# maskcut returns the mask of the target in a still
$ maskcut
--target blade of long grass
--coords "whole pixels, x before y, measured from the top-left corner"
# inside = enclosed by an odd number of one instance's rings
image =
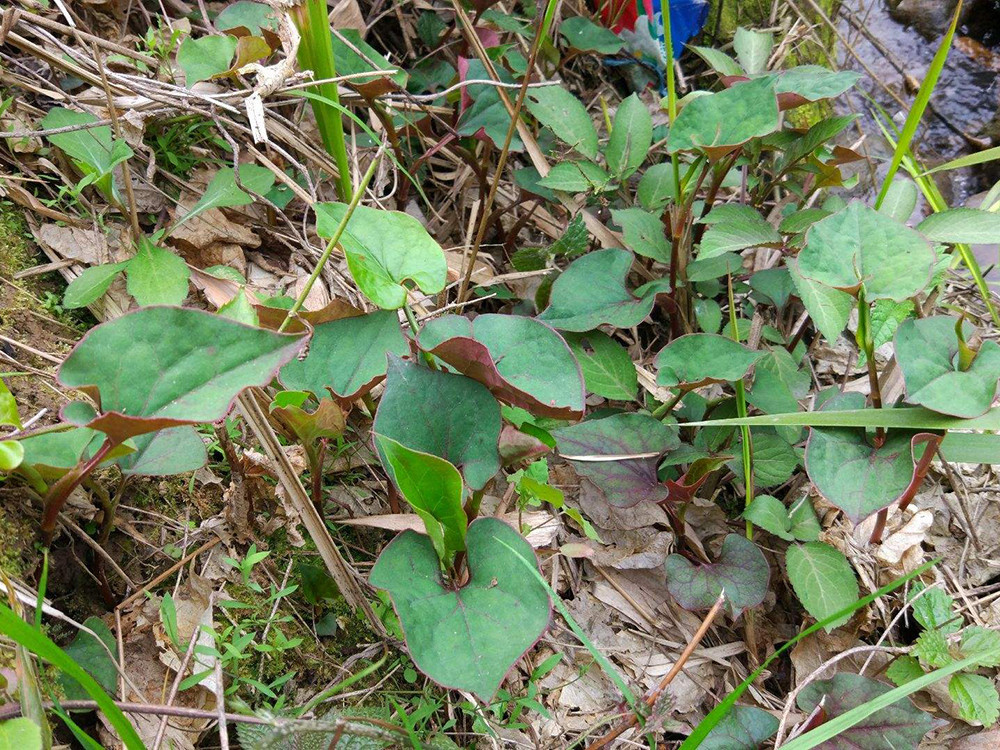
[[[939,430],[981,430],[1000,431],[1000,407],[995,407],[981,417],[963,419],[940,414],[921,407],[906,407],[906,408],[800,412],[732,418],[685,423],[684,427],[761,426],[857,427]]]
[[[955,8],[953,17],[948,30],[945,34],[918,91],[901,132],[900,139],[896,146],[891,163],[875,203],[876,210],[880,207],[886,196],[893,180],[910,146],[947,59],[963,5],[963,0],[959,0]]]
[[[326,0],[305,0],[305,4],[292,8],[292,16],[301,36],[297,59],[301,68],[312,70],[315,78],[326,81],[312,88],[330,102],[339,103],[339,94],[336,82],[330,80],[337,76]],[[341,114],[338,109],[313,100],[312,107],[325,149],[334,159],[338,169],[337,194],[341,201],[347,202],[354,196]]]
[[[948,204],[935,182],[920,171],[918,163],[910,150],[906,149],[901,163],[920,188],[932,210],[937,213],[948,209]],[[986,306],[995,324],[1000,326],[1000,315],[992,301],[992,296],[975,254],[967,244],[957,243],[954,246],[961,260],[968,269]],[[889,132],[888,127],[879,117],[875,119],[888,142],[898,149],[898,144]],[[882,113],[888,123],[892,123],[883,111]]]
[[[920,575],[939,561],[933,560],[920,566],[910,573],[895,580],[851,605],[810,626],[780,647],[770,656],[705,717],[682,744],[679,750],[693,750],[699,746],[707,735],[728,713],[739,698],[757,678],[762,673],[781,655],[802,639],[828,625],[852,614],[856,611]]]
[[[946,171],[954,170],[978,165],[1000,159],[1000,145],[980,152],[963,156],[949,161],[945,163],[921,173],[924,176]]]
[[[348,117],[366,133],[372,141],[376,143],[380,142],[381,138],[367,123],[341,104],[320,94],[310,91],[302,91],[300,92],[290,92],[291,96],[301,96],[307,99],[312,103],[320,102]],[[385,153],[400,173],[410,181],[427,206],[431,207],[430,200],[424,192],[420,183],[403,165],[397,158],[391,149]]]
[[[636,697],[620,674],[611,663],[590,640],[586,634],[576,622],[556,591],[555,592],[538,570],[536,566],[524,558],[513,548],[501,541],[500,544],[508,548],[520,562],[546,590],[553,604],[566,621],[570,629],[587,649],[606,674],[621,692],[627,704],[634,710],[637,702]]]
[[[915,679],[887,692],[871,701],[848,711],[833,719],[781,746],[782,750],[809,750],[851,728],[869,716],[954,673],[974,665],[982,656],[974,656],[956,662]]]
[[[82,668],[67,654],[46,636],[27,623],[6,606],[0,603],[0,632],[38,656],[44,659],[77,681],[97,703],[116,731],[128,750],[145,750],[145,746],[130,722],[94,678]]]

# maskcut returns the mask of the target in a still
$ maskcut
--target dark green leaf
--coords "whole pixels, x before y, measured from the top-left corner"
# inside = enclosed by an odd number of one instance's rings
[[[500,406],[482,384],[464,376],[437,371],[389,355],[388,375],[374,423],[374,432],[399,442],[408,448],[432,454],[444,459],[461,469],[471,489],[480,489],[500,468],[498,444],[501,427]]]
[[[594,330],[586,333],[567,333],[564,337],[580,365],[588,392],[613,400],[631,400],[635,398],[638,385],[637,373],[627,350],[620,344],[603,332]]]
[[[705,738],[699,747],[703,750],[756,750],[778,730],[779,720],[770,713],[759,708],[750,706],[735,706],[713,729]]]
[[[817,620],[823,620],[847,607],[858,598],[858,584],[850,564],[840,551],[825,543],[814,541],[790,546],[785,554],[788,577],[799,599],[808,612]],[[848,616],[826,625],[827,633],[847,622]]]
[[[440,317],[426,324],[419,335],[419,345],[462,373],[484,384],[496,398],[506,403],[523,408],[536,415],[569,420],[582,419],[584,412],[584,384],[580,368],[566,343],[552,328],[532,318],[511,315],[483,314],[473,320],[453,315]]]
[[[660,455],[678,445],[677,431],[649,415],[641,413],[621,413],[598,419],[591,419],[581,423],[552,431],[559,453],[568,459],[577,473],[593,482],[612,506],[629,507],[641,502],[660,502],[666,498],[667,491],[657,478],[657,465]],[[638,455],[646,455],[641,458],[614,458]]]
[[[624,209],[612,209],[612,220],[622,228],[624,243],[627,247],[639,255],[657,260],[663,263],[669,263],[671,255],[671,246],[665,235],[665,228],[659,215],[644,210],[640,208],[628,208]]]
[[[742,378],[754,363],[767,353],[762,351],[752,351],[728,337],[715,334],[700,333],[682,336],[674,340],[657,354],[654,363],[658,371],[657,384],[668,387],[684,384],[696,384],[712,382],[730,382]]]
[[[204,311],[167,307],[147,307],[93,328],[68,356],[58,372],[61,384],[71,387],[93,386],[99,391],[102,414],[91,426],[122,439],[182,423],[217,421],[223,417],[241,390],[252,385],[267,385],[279,367],[298,352],[304,343],[303,338],[252,328]],[[164,336],[163,331],[184,331],[183,336]]]
[[[333,320],[315,326],[308,354],[305,358],[292,360],[282,368],[279,376],[283,384],[290,389],[311,391],[316,396],[322,396],[327,389],[341,399],[351,401],[365,394],[384,377],[387,367],[386,353],[402,356],[409,350],[400,328],[397,312],[392,311],[377,311],[372,313]]]
[[[931,716],[916,708],[907,697],[887,707],[881,709],[829,740],[817,746],[823,750],[898,750],[902,748],[916,748],[925,734],[932,728]],[[815,681],[805,686],[798,695],[797,702],[802,712],[809,714],[825,699],[823,705],[828,721],[852,709],[863,705],[888,692],[890,688],[882,683],[849,673],[839,673],[829,680]]]
[[[857,201],[853,201],[844,209],[814,224],[807,233],[806,244],[797,259],[797,269],[803,276],[821,284],[853,293],[863,283],[867,300],[887,298],[900,302],[921,292],[929,283],[936,259],[932,247],[919,233]]]
[[[657,282],[650,283],[632,293],[626,287],[625,282],[634,257],[626,250],[612,248],[592,252],[577,259],[557,278],[551,289],[549,306],[537,318],[557,329],[578,332],[590,331],[603,324],[609,324],[618,328],[627,328],[637,325],[651,312],[657,294],[666,290],[664,284]]]
[[[691,100],[681,111],[669,132],[667,147],[669,152],[682,151],[705,151],[712,159],[717,159],[754,138],[770,134],[779,127],[779,114],[773,81],[763,78],[743,83],[737,83],[733,87],[717,93],[701,95]]]
[[[229,70],[237,45],[237,38],[229,35],[214,35],[198,38],[188,36],[181,44],[177,53],[177,64],[184,71],[187,88],[191,88],[196,83],[210,79]]]
[[[531,546],[504,522],[493,518],[480,518],[469,526],[467,537],[469,581],[457,589],[442,580],[437,557],[429,539],[412,531],[404,531],[383,551],[371,572],[370,584],[389,591],[406,636],[407,647],[416,666],[436,682],[447,687],[469,691],[489,703],[512,665],[532,646],[549,624],[550,606],[547,589],[533,577],[524,575],[523,560],[537,566]]]
[[[98,682],[105,691],[112,694],[116,693],[118,673],[116,663],[113,655],[117,653],[117,642],[114,635],[103,621],[96,617],[88,617],[84,623],[97,637],[81,630],[64,649],[65,653],[77,663],[84,667],[89,674]],[[60,673],[58,681],[68,700],[86,700],[89,696],[87,690],[71,677]]]
[[[132,438],[136,451],[116,460],[125,475],[162,476],[174,475],[195,471],[205,465],[207,458],[205,444],[195,429],[190,426],[179,426]]]
[[[896,354],[905,382],[908,402],[920,405],[941,413],[964,418],[978,417],[988,412],[996,395],[997,383],[1000,378],[1000,346],[993,340],[984,341],[970,366],[964,371],[958,368],[959,341],[956,332],[956,319],[946,316],[934,316],[918,320],[909,319],[900,324],[895,337]]]

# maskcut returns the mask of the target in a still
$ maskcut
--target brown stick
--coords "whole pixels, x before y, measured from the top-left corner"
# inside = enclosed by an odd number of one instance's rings
[[[645,699],[643,704],[652,711],[663,692],[682,669],[687,661],[703,639],[716,616],[721,609],[724,602],[724,594],[721,594],[700,625],[693,637],[672,667],[653,691]],[[629,717],[611,732],[588,746],[586,750],[598,750],[606,745],[637,724],[639,720],[639,713],[633,712]]]

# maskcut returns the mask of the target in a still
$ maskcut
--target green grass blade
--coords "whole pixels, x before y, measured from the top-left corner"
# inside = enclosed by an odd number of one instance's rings
[[[800,426],[823,427],[872,427],[935,430],[979,430],[1000,431],[1000,407],[995,407],[981,417],[963,419],[945,415],[920,407],[901,407],[889,409],[867,409],[832,411],[815,411],[753,416],[744,418],[733,418],[685,423],[684,427],[729,426]]]
[[[381,138],[370,126],[340,103],[324,96],[311,91],[303,91],[299,92],[291,92],[291,96],[302,96],[308,99],[313,103],[320,102],[345,115],[361,128],[375,143],[379,143]],[[419,182],[406,169],[399,161],[391,149],[385,153],[396,167],[412,184],[424,201],[426,205],[431,206],[430,200],[424,192]]]
[[[902,163],[904,167],[920,188],[930,206],[935,213],[947,210],[948,204],[936,183],[921,172],[918,164],[908,147],[904,153]],[[954,246],[961,260],[968,269],[986,306],[995,324],[1000,326],[1000,316],[992,300],[992,296],[980,266],[971,248],[967,244],[957,243]],[[882,117],[876,117],[876,121],[887,141],[898,150],[899,145],[889,131],[889,126],[881,119],[885,117],[886,123],[891,123],[886,113],[878,106]]]
[[[77,681],[96,702],[115,729],[128,750],[145,750],[145,746],[130,722],[94,678],[82,668],[68,655],[46,636],[28,624],[5,605],[0,604],[0,632],[13,640],[36,655],[44,659]]]
[[[630,708],[635,709],[637,699],[620,674],[611,663],[597,648],[590,640],[571,615],[559,596],[540,573],[535,565],[522,558],[515,550],[502,542],[499,543],[515,553],[515,557],[546,589],[553,604],[564,618],[571,630],[583,644],[608,676],[619,689]]]
[[[781,746],[783,750],[809,750],[845,731],[876,712],[891,705],[917,691],[929,686],[945,677],[968,667],[972,667],[980,657],[972,656],[926,674],[888,692],[863,705],[858,706]]]
[[[306,0],[305,4],[294,9],[292,15],[301,36],[298,52],[298,61],[301,68],[312,71],[316,79],[324,80],[337,77],[333,47],[326,0]],[[341,201],[348,202],[353,193],[343,125],[340,112],[327,104],[313,100],[311,104],[325,149],[334,158],[338,171],[337,194]],[[329,81],[317,85],[312,88],[326,99],[339,105],[339,94],[336,82]]]
[[[945,34],[914,100],[903,127],[889,168],[875,203],[876,210],[880,207],[886,196],[893,180],[909,148],[946,61],[957,26],[963,3],[959,0],[948,30]]]
[[[945,163],[921,173],[922,177],[941,172],[964,168],[974,166],[995,160],[1000,159],[1000,145],[980,152],[963,156],[949,161]]]
[[[693,750],[699,746],[707,735],[730,710],[739,698],[757,678],[762,673],[782,654],[804,638],[829,624],[847,616],[920,575],[939,561],[933,560],[920,566],[908,574],[893,581],[869,595],[862,598],[853,604],[810,626],[780,647],[769,657],[705,717],[683,743],[678,750]]]
[[[961,463],[1000,464],[1000,435],[989,433],[984,434],[951,432],[947,434],[940,447],[941,452],[949,462]]]

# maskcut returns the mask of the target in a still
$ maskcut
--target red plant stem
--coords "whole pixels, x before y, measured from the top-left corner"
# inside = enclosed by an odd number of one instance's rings
[[[940,435],[929,435],[925,440],[927,446],[922,456],[915,467],[913,477],[907,488],[899,500],[899,509],[902,513],[914,498],[930,467],[931,462],[944,436]],[[871,544],[879,543],[883,534],[889,509],[883,509],[878,515],[875,527],[870,539]]]
[[[707,632],[724,602],[724,596],[721,594],[702,622],[691,640],[677,659],[673,666],[663,678],[657,686],[644,700],[645,707],[652,711],[663,692],[682,669]],[[626,720],[608,734],[600,738],[586,748],[588,750],[598,750],[604,747],[639,722],[639,715],[634,711]]]
[[[44,500],[44,508],[41,528],[44,547],[50,546],[54,533],[59,513],[72,492],[100,463],[118,444],[108,436],[105,441],[92,458],[82,462],[55,483],[51,488]]]

